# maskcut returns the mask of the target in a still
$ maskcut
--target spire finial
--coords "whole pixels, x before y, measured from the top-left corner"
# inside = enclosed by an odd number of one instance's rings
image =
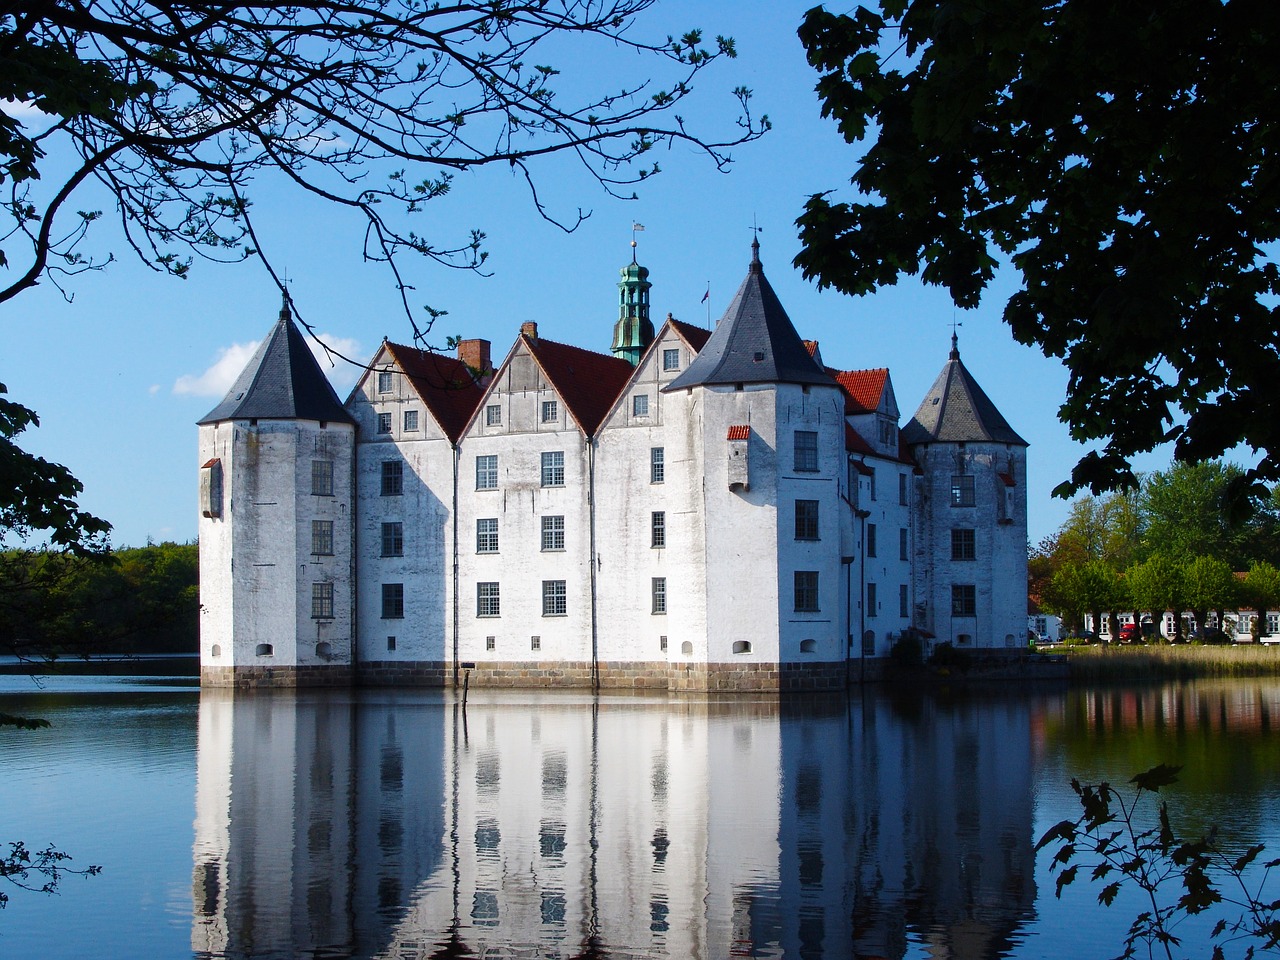
[[[953,314],[952,326],[953,330],[951,338],[951,343],[950,360],[959,360],[958,341],[958,335],[957,331],[959,326],[962,326],[962,322],[956,321]]]
[[[291,300],[287,286],[281,285],[282,302],[279,319],[282,323],[291,320]]]
[[[645,225],[633,221],[632,230],[632,239],[630,243],[633,255],[633,263],[637,263],[636,252],[637,245],[636,234],[645,230]]]
[[[760,246],[758,237],[763,228],[758,226],[753,215],[753,224],[752,228],[753,233],[752,248],[752,258],[750,266],[753,271],[757,271],[762,267],[759,255]]]

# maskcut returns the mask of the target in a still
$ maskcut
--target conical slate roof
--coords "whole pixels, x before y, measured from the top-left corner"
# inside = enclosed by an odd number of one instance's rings
[[[289,419],[354,423],[324,375],[292,318],[289,299],[286,292],[277,324],[261,344],[220,404],[197,423],[204,424],[236,419]]]
[[[833,381],[812,358],[773,289],[763,274],[758,239],[752,243],[753,256],[748,273],[723,317],[702,349],[684,372],[663,389],[669,391],[698,385],[765,382],[833,385]]]
[[[910,445],[934,442],[995,442],[1025,446],[1029,445],[1010,426],[961,362],[954,333],[949,359],[912,418],[901,430],[902,441]]]

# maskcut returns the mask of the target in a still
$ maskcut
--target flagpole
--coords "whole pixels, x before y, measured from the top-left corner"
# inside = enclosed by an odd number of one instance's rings
[[[711,285],[708,279],[706,292],[704,294],[703,301],[706,305],[706,323],[707,329],[711,329],[711,307],[709,298]]]

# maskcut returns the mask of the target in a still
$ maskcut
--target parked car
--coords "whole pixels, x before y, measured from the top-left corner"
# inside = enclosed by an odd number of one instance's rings
[[[1141,627],[1136,623],[1126,623],[1121,626],[1118,639],[1121,642],[1129,643],[1142,638]]]

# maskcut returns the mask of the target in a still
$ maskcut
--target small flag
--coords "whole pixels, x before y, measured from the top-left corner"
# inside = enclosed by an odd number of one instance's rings
[[[709,298],[709,286],[707,290],[704,294],[699,303],[705,303]]]
[[[633,232],[641,232],[645,230],[645,228],[643,224],[633,222]]]

